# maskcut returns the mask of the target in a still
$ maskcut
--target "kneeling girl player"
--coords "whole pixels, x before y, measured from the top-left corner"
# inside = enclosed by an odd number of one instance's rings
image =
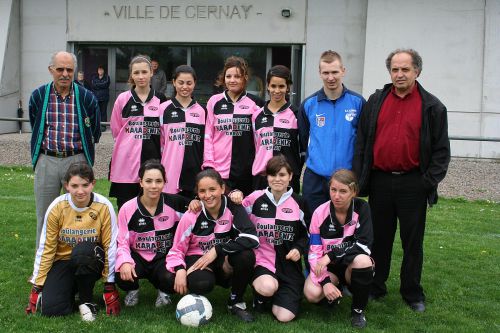
[[[304,283],[304,276],[302,272],[301,256],[307,248],[308,242],[307,227],[310,221],[310,215],[303,198],[294,193],[290,184],[293,177],[292,168],[283,155],[279,155],[271,158],[266,165],[267,182],[269,186],[264,190],[258,190],[245,197],[242,202],[256,228],[260,243],[259,248],[255,249],[256,259],[256,266],[252,284],[255,290],[253,306],[258,311],[263,311],[268,303],[272,304],[272,313],[280,322],[289,322],[298,315]],[[237,202],[241,201],[242,193],[238,191],[230,194],[231,198]]]
[[[119,211],[118,220],[119,226],[116,268],[116,281],[119,287],[128,292],[124,300],[125,306],[135,306],[139,300],[139,279],[148,279],[159,292],[155,302],[155,307],[161,307],[171,303],[169,294],[173,292],[174,274],[166,270],[165,262],[166,254],[171,248],[176,228],[189,203],[189,199],[179,195],[161,193],[166,182],[165,169],[159,160],[148,160],[141,165],[138,174],[140,182],[141,192],[139,196],[125,203]]]
[[[175,236],[173,245],[167,256],[167,269],[175,274],[174,290],[182,295],[188,292],[199,294],[207,294],[213,289],[215,284],[225,287],[231,286],[231,294],[228,301],[228,308],[230,312],[245,322],[253,321],[253,317],[246,309],[246,305],[243,299],[244,293],[252,277],[255,260],[253,249],[259,246],[256,230],[242,206],[234,204],[224,195],[225,185],[219,173],[211,168],[197,174],[195,191],[202,204],[202,210],[197,213],[187,212],[180,220]]]
[[[45,316],[61,316],[71,314],[75,305],[78,305],[83,321],[94,321],[98,309],[93,302],[93,291],[96,281],[102,276],[104,283],[104,298],[107,315],[117,315],[120,311],[119,296],[114,284],[114,271],[116,250],[117,226],[116,216],[112,205],[109,200],[99,194],[92,192],[95,182],[93,169],[87,163],[74,163],[68,169],[64,177],[64,186],[68,193],[61,195],[52,202],[46,213],[39,245],[35,258],[33,275],[30,282],[33,284],[26,313],[30,314],[37,312],[37,307],[41,307],[41,314]],[[75,296],[78,292],[79,304],[75,304]]]
[[[366,326],[364,311],[368,301],[370,287],[373,277],[373,262],[370,256],[373,239],[373,232],[369,205],[363,200],[356,197],[358,189],[357,181],[353,171],[342,169],[334,173],[329,182],[329,191],[331,200],[321,205],[314,211],[310,227],[310,236],[309,261],[311,270],[304,287],[304,295],[309,302],[318,303],[324,298],[330,303],[335,301],[343,295],[338,287],[339,283],[347,284],[353,295],[351,309],[351,323],[353,327],[362,328]]]

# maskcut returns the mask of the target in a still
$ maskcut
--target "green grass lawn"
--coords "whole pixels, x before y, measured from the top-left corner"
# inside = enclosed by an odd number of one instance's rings
[[[370,302],[367,311],[368,326],[365,332],[500,332],[500,203],[470,202],[460,199],[440,199],[440,203],[429,211],[426,229],[423,283],[427,297],[427,312],[418,315],[405,306],[398,293],[401,252],[399,240],[395,245],[391,274],[388,284],[390,294],[381,301]],[[27,279],[31,274],[33,265],[36,222],[32,171],[28,168],[0,168],[0,332],[196,332],[315,332],[352,332],[350,325],[350,300],[347,296],[333,312],[304,302],[300,316],[290,324],[279,324],[269,315],[259,315],[254,323],[244,324],[226,314],[225,305],[228,292],[218,287],[209,297],[214,308],[214,315],[209,325],[196,329],[184,328],[175,319],[174,305],[158,310],[153,305],[157,292],[147,283],[142,284],[139,305],[134,308],[123,308],[120,317],[107,317],[101,310],[95,323],[82,323],[78,313],[64,318],[44,318],[38,315],[29,317],[24,314],[30,288]],[[99,180],[94,191],[107,195],[109,184],[106,180]],[[101,285],[96,288],[95,299],[100,302]],[[174,303],[178,300],[179,296],[174,296]]]

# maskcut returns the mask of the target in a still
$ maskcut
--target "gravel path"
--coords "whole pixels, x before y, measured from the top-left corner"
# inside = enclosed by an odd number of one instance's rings
[[[447,177],[439,186],[439,194],[445,197],[460,197],[472,200],[488,200],[500,202],[500,160],[472,159],[453,158],[450,164]],[[30,160],[29,145],[31,133],[24,133],[22,134],[6,134],[0,135],[0,165],[16,165],[31,166]],[[108,131],[102,134],[101,142],[96,145],[96,154],[95,169],[97,178],[106,178],[112,151],[113,142],[110,131]]]

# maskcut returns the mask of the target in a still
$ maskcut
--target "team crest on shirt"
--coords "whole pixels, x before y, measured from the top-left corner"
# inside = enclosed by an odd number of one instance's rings
[[[149,106],[148,109],[152,111],[156,111],[159,109],[155,106]]]
[[[85,117],[84,122],[86,127],[90,127],[91,126],[89,117]]]
[[[282,208],[282,212],[285,213],[289,214],[294,212],[293,211],[293,210],[289,208]]]
[[[89,211],[89,215],[93,220],[97,220],[97,214],[95,212],[91,211],[90,213]]]
[[[319,116],[317,113],[316,118],[316,123],[318,127],[322,127],[325,126],[326,120],[326,118],[324,114],[320,114]]]
[[[207,229],[208,227],[208,222],[206,221],[202,221],[201,224],[201,229]]]
[[[346,109],[345,112],[345,119],[350,122],[354,119],[357,113],[357,110],[355,109]]]
[[[229,224],[229,220],[219,220],[216,222],[220,225],[225,225]]]
[[[279,120],[281,123],[288,124],[289,122],[289,120],[285,119],[281,119]]]
[[[195,118],[199,118],[201,116],[199,114],[195,113],[190,113],[190,117],[191,116]]]
[[[144,218],[140,218],[139,220],[138,218],[138,225],[141,226],[145,226],[146,224],[146,222]]]
[[[158,220],[160,222],[165,222],[170,218],[167,216],[161,216],[163,217],[159,217]]]
[[[239,108],[242,109],[249,109],[249,106],[244,105],[240,105]]]
[[[267,203],[263,203],[262,205],[261,203],[261,210],[264,211],[268,211],[268,205]]]

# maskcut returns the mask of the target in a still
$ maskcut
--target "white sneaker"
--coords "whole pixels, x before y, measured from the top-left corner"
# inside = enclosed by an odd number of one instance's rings
[[[124,302],[125,306],[132,307],[138,304],[139,300],[139,289],[135,290],[132,290],[128,291],[126,297],[125,295]]]
[[[167,294],[159,290],[158,291],[158,295],[155,302],[155,307],[159,308],[165,306],[170,305],[172,302],[169,294]]]
[[[93,322],[96,318],[97,311],[97,307],[95,304],[89,303],[84,303],[80,305],[79,304],[79,309],[82,321]]]

